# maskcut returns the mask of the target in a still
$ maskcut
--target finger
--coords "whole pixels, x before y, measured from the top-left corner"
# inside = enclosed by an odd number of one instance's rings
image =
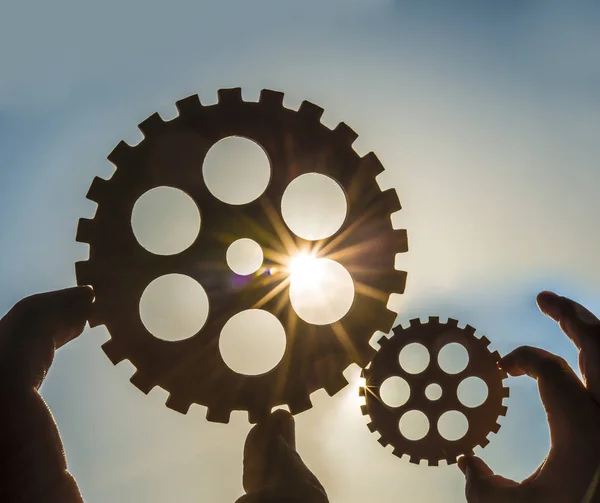
[[[11,384],[19,387],[28,386],[39,387],[52,361],[55,350],[81,334],[92,306],[93,292],[89,287],[76,287],[64,290],[34,295],[18,302],[0,322],[0,365],[2,376],[8,379]]]
[[[294,497],[281,496],[275,493],[269,492],[263,492],[259,493],[251,494],[243,496],[236,501],[236,503],[311,503],[309,502],[304,502]]]
[[[530,487],[526,485],[521,485],[514,481],[494,474],[492,470],[479,458],[472,456],[466,456],[458,459],[458,466],[465,475],[466,481],[466,487],[465,492],[468,503],[518,503],[528,501],[533,501]]]
[[[275,494],[279,497],[295,497],[308,503],[319,503],[327,501],[324,489],[313,474],[302,461],[295,448],[295,425],[293,417],[288,411],[278,410],[273,413],[263,422],[253,427],[247,438],[244,451],[243,487],[248,494],[265,493]]]
[[[588,389],[592,394],[597,402],[600,402],[600,320],[592,313],[579,303],[551,292],[546,291],[539,294],[536,300],[541,311],[556,321],[564,332],[573,342],[580,351],[579,358],[579,364],[582,375]]]
[[[537,380],[541,399],[547,413],[553,444],[570,439],[568,434],[578,431],[584,419],[590,416],[590,412],[594,406],[592,399],[579,379],[565,360],[553,354],[538,348],[524,346],[516,349],[500,360],[501,367],[512,376],[527,375]]]

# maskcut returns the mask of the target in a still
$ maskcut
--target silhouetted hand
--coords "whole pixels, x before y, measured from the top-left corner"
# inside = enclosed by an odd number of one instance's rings
[[[83,286],[65,290],[31,296],[19,302],[0,322],[0,501],[15,503],[81,503],[82,499],[75,482],[67,471],[62,443],[53,418],[38,390],[53,360],[55,350],[80,335],[86,323],[93,298],[92,290]],[[74,413],[77,406],[73,403]]]
[[[328,499],[325,491],[314,475],[304,464],[296,450],[295,437],[295,423],[291,414],[283,410],[277,410],[265,421],[253,427],[247,438],[244,450],[243,484],[246,494],[235,503],[328,503]]]
[[[518,348],[501,360],[501,366],[512,376],[528,375],[537,380],[542,401],[547,413],[550,428],[551,444],[550,453],[542,465],[531,477],[520,483],[495,475],[483,461],[474,457],[464,457],[459,460],[459,467],[465,472],[467,501],[471,503],[600,503],[600,320],[578,303],[550,292],[543,292],[536,298],[541,311],[559,323],[560,327],[579,349],[579,364],[583,379],[583,383],[563,359],[538,348],[528,347]]]

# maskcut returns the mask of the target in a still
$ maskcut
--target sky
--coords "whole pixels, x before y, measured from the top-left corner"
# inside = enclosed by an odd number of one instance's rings
[[[285,91],[285,105],[296,109],[305,98],[324,107],[323,123],[331,127],[344,120],[360,135],[354,146],[361,155],[374,150],[387,170],[378,178],[382,186],[396,188],[404,208],[392,221],[409,232],[410,252],[398,259],[397,267],[409,271],[406,293],[390,300],[402,325],[413,317],[454,317],[486,334],[502,355],[522,344],[541,346],[576,364],[576,352],[552,322],[537,313],[534,294],[551,288],[600,313],[600,236],[597,232],[600,143],[600,3],[593,1],[420,1],[360,0],[140,2],[4,1],[0,3],[0,237],[0,311],[5,312],[23,295],[75,285],[74,261],[87,259],[88,248],[74,240],[77,219],[94,215],[95,205],[84,197],[94,176],[109,177],[115,169],[105,158],[121,139],[135,145],[142,137],[136,125],[156,110],[166,119],[176,116],[175,101],[197,92],[204,103],[215,103],[218,88],[241,86],[245,99],[255,100],[263,87]],[[146,397],[127,381],[135,369],[126,361],[114,368],[99,347],[110,337],[104,327],[94,328],[59,352],[42,391],[58,422],[71,469],[87,502],[231,502],[241,495],[241,452],[249,426],[245,413],[234,413],[229,425],[208,423],[199,405],[183,416],[163,406],[167,393],[157,387]],[[456,466],[432,468],[407,464],[380,446],[366,427],[355,397],[359,369],[351,366],[345,374],[352,383],[332,399],[322,391],[312,395],[313,409],[296,416],[299,452],[327,489],[332,502],[357,503],[377,497],[379,502],[464,502],[464,481]],[[534,382],[524,377],[510,380],[511,396],[500,432],[480,454],[498,473],[521,480],[535,469],[548,451],[548,432]]]

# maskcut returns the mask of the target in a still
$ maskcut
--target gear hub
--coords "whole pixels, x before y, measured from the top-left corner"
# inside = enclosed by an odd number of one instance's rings
[[[397,315],[386,308],[390,294],[404,291],[406,273],[394,269],[396,253],[407,251],[406,231],[393,229],[390,215],[401,208],[395,190],[381,191],[375,178],[384,168],[373,153],[360,157],[351,147],[357,136],[344,122],[332,130],[319,122],[323,109],[305,100],[297,111],[283,107],[283,93],[263,89],[258,102],[243,101],[240,88],[219,90],[217,104],[203,106],[196,94],[177,102],[178,117],[165,122],[155,113],[138,126],[145,138],[134,148],[121,141],[108,157],[117,169],[110,180],[95,178],[86,197],[99,204],[94,219],[80,219],[76,240],[90,244],[90,259],[76,264],[77,283],[93,286],[96,298],[90,325],[106,325],[111,337],[102,347],[114,365],[127,358],[137,369],[130,381],[146,394],[156,385],[170,392],[166,405],[185,414],[192,403],[205,405],[209,421],[228,422],[232,410],[247,410],[252,423],[267,415],[274,406],[287,404],[293,414],[311,408],[309,394],[323,387],[331,396],[347,384],[341,372],[350,364],[366,365],[374,352],[368,343],[376,330],[389,331]],[[317,257],[334,259],[347,269],[353,278],[356,294],[351,308],[345,318],[328,325],[312,325],[299,318],[289,302],[288,275],[277,271],[278,258],[290,253],[290,247],[297,250],[312,249]],[[137,243],[130,222],[135,201],[146,192],[159,186],[175,187],[187,193],[197,204],[202,216],[202,229],[192,246],[173,256],[153,255]],[[189,339],[173,342],[154,338],[142,323],[139,312],[140,297],[148,284],[158,277],[171,273],[187,274],[202,285],[209,299],[209,317],[201,330]],[[209,149],[219,140],[232,136],[245,137],[261,145],[272,164],[269,186],[259,198],[242,206],[229,205],[211,195],[201,174],[203,161]],[[308,241],[290,233],[281,217],[280,206],[284,190],[298,175],[315,172],[334,178],[346,193],[348,214],[337,234],[319,241]],[[245,309],[263,309],[275,315],[285,327],[287,344],[282,360],[270,372],[255,376],[236,373],[225,364],[218,347],[221,330],[232,316]],[[252,238],[265,252],[264,272],[240,282],[226,264],[226,249],[238,238]]]
[[[489,443],[488,434],[499,430],[498,417],[506,414],[507,409],[503,404],[503,399],[509,396],[509,389],[502,384],[507,374],[498,368],[499,354],[488,349],[490,342],[485,336],[477,338],[473,327],[459,328],[457,320],[449,319],[447,323],[441,323],[437,317],[431,317],[427,323],[421,323],[419,319],[411,320],[409,328],[396,327],[389,339],[384,336],[379,340],[380,348],[368,367],[363,370],[366,385],[359,389],[360,395],[365,397],[367,403],[361,407],[363,414],[370,416],[369,430],[380,433],[379,441],[383,446],[392,445],[394,449],[393,453],[399,457],[407,455],[412,463],[418,464],[421,460],[427,460],[429,465],[438,465],[441,459],[452,465],[460,455],[472,453],[475,446],[483,447]],[[438,358],[441,348],[452,343],[458,343],[466,349],[469,358],[466,367],[456,374],[450,374],[441,369]],[[436,426],[441,416],[447,411],[458,411],[465,415],[468,421],[467,433],[459,440],[448,440],[443,437]],[[429,351],[430,358],[427,367],[420,373],[412,374],[403,369],[399,359],[401,350],[412,343],[419,343]],[[488,394],[484,402],[475,408],[464,405],[458,398],[458,387],[467,377],[478,377],[487,384]],[[380,393],[383,384],[389,377],[402,377],[410,386],[410,393],[406,402],[397,408],[385,405]],[[424,413],[429,421],[430,427],[426,435],[418,440],[411,440],[402,434],[399,423],[405,413],[416,410]],[[426,389],[430,384],[438,384],[442,389],[442,395],[437,399],[427,398]]]

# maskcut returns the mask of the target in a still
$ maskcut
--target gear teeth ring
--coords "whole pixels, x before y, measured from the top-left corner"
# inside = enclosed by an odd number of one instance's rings
[[[457,320],[451,319],[442,324],[437,317],[429,317],[429,321],[423,324],[419,318],[411,319],[408,328],[396,327],[389,339],[380,338],[379,343],[380,347],[367,368],[363,369],[362,376],[365,380],[365,385],[359,389],[359,395],[365,397],[365,404],[361,406],[361,413],[370,417],[368,427],[370,431],[379,433],[381,445],[392,445],[396,456],[408,455],[410,462],[418,464],[422,460],[427,460],[429,466],[437,466],[443,459],[449,464],[454,464],[460,455],[472,453],[474,446],[485,447],[489,442],[488,435],[499,431],[498,417],[507,415],[507,408],[502,401],[509,396],[509,389],[502,384],[507,375],[497,365],[501,355],[488,349],[490,342],[486,337],[476,338],[474,328],[469,325],[459,329]],[[438,355],[442,348],[451,342],[460,344],[468,351],[469,359],[466,368],[456,374],[448,374],[439,366]],[[411,343],[418,343],[426,347],[429,352],[430,359],[426,368],[418,374],[407,373],[399,364],[399,355],[403,348]],[[443,437],[437,427],[437,421],[446,411],[457,410],[468,419],[468,430],[462,438],[450,441]],[[458,386],[467,377],[478,377],[484,381],[488,389],[488,396],[482,404],[472,407],[463,404],[458,397]],[[430,425],[427,434],[419,440],[409,440],[400,432],[399,422],[405,413],[414,410],[422,411],[429,420]],[[406,403],[398,407],[392,407],[385,404],[380,395],[380,388],[386,380],[395,376],[403,378],[410,387],[410,393]],[[424,392],[433,382],[442,387],[442,396],[436,400],[429,399]]]
[[[305,100],[296,112],[283,106],[284,93],[272,90],[262,90],[257,101],[244,101],[241,88],[219,89],[216,104],[203,105],[196,94],[175,102],[179,115],[165,122],[157,112],[138,124],[144,138],[135,147],[121,141],[107,157],[117,168],[111,179],[94,178],[87,197],[99,205],[93,219],[80,219],[76,239],[90,245],[90,260],[76,263],[77,284],[93,286],[96,300],[89,325],[105,324],[112,338],[102,346],[107,356],[115,365],[127,358],[137,369],[130,381],[146,394],[157,385],[170,395],[165,405],[184,414],[194,402],[207,408],[207,420],[227,423],[233,410],[246,411],[251,422],[257,421],[278,406],[287,405],[294,415],[311,408],[310,394],[322,388],[331,396],[348,384],[342,373],[351,364],[365,365],[375,353],[369,342],[376,331],[389,332],[397,315],[386,307],[392,294],[404,292],[407,272],[395,270],[396,254],[408,251],[406,231],[393,229],[390,216],[402,207],[394,189],[382,191],[375,178],[384,168],[373,153],[361,157],[351,148],[358,135],[343,122],[332,130],[321,123],[323,109]],[[285,264],[271,263],[281,271],[273,275],[257,274],[244,283],[227,267],[226,249],[237,238],[251,238],[264,250],[273,249],[283,256],[287,248],[307,249],[316,244],[293,235],[281,237],[280,230],[285,228],[278,213],[266,209],[278,208],[286,188],[295,177],[315,171],[335,179],[346,194],[348,216],[336,234],[319,242],[317,257],[332,257],[350,272],[357,287],[353,306],[343,319],[331,325],[313,326],[300,319],[285,298]],[[189,248],[174,256],[153,255],[137,243],[131,227],[131,216],[136,200],[149,190],[165,185],[184,191],[194,200],[202,215],[202,229]],[[197,335],[175,342],[154,338],[142,323],[139,313],[140,296],[147,286],[158,277],[174,272],[190,276],[202,285],[211,303],[207,320]],[[231,136],[246,137],[263,147],[271,163],[271,175],[268,187],[255,201],[242,206],[228,205],[212,195],[200,173],[207,151],[220,140]],[[234,315],[257,306],[279,318],[285,329],[288,344],[280,363],[270,371],[257,377],[234,373],[221,358],[218,341],[224,324]]]

